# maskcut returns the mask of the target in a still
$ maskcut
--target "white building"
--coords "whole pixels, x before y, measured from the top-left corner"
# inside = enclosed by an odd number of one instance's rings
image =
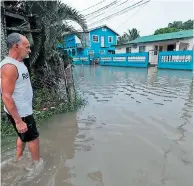
[[[145,52],[149,52],[149,63],[152,64],[157,64],[158,60],[158,52],[165,51],[174,51],[189,50],[193,50],[194,48],[193,30],[184,30],[186,31],[182,31],[170,33],[155,35],[146,36],[140,37],[136,39],[125,44],[116,45],[115,52],[116,54],[123,53],[130,53]]]

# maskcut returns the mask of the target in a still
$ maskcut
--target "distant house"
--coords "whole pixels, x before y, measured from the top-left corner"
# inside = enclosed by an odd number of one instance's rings
[[[99,58],[100,55],[109,54],[114,54],[115,52],[115,46],[117,43],[117,36],[120,35],[106,25],[104,25],[91,29],[90,29],[88,33],[85,33],[86,36],[87,34],[88,41],[87,46],[83,46],[80,40],[77,36],[73,34],[65,36],[64,41],[65,45],[64,49],[69,55],[73,57],[80,56],[89,56],[91,60],[92,59]]]
[[[122,53],[132,53],[145,52],[149,52],[149,63],[152,64],[157,64],[158,62],[158,53],[164,51],[176,51],[189,50],[193,50],[193,40],[193,30],[186,30],[182,31],[170,33],[155,35],[146,36],[140,37],[134,40],[124,44],[116,45],[115,53],[117,54]]]

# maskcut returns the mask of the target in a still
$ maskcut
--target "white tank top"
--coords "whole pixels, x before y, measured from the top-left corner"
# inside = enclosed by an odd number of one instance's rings
[[[27,68],[23,62],[20,62],[10,57],[6,57],[0,64],[0,69],[3,65],[7,64],[11,64],[15,65],[18,71],[18,78],[16,81],[14,92],[13,91],[12,97],[16,105],[16,107],[20,116],[21,117],[25,117],[32,114],[33,113],[32,108],[32,103],[33,93],[30,78],[29,73]],[[8,112],[4,105],[4,109],[8,114]],[[2,87],[1,88],[2,90]]]

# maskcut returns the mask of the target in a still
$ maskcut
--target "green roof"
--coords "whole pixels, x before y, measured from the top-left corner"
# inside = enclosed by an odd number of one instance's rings
[[[186,38],[193,37],[193,30],[191,29],[192,30],[187,30],[176,32],[162,34],[154,35],[140,37],[127,43],[123,43],[126,44],[132,44],[139,43],[152,42],[157,41],[170,40],[175,39]]]

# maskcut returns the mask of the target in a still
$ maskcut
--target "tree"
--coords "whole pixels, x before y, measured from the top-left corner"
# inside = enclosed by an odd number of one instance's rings
[[[134,28],[130,29],[132,30],[128,29],[128,32],[126,32],[121,36],[118,38],[118,44],[126,43],[135,39],[139,37],[140,37],[139,32],[136,28]]]
[[[34,78],[36,82],[40,85],[42,80],[47,80],[43,82],[48,82],[48,84],[54,86],[52,87],[58,86],[59,79],[64,73],[64,68],[63,61],[59,52],[57,51],[56,46],[59,40],[67,34],[72,33],[77,33],[78,31],[71,26],[67,21],[68,20],[74,21],[80,25],[83,31],[87,31],[87,26],[85,18],[77,11],[69,6],[58,1],[17,1],[17,6],[15,1],[13,4],[16,7],[22,7],[26,11],[26,15],[34,15],[30,21],[34,23],[29,25],[35,25],[35,27],[41,31],[38,33],[34,33],[24,34],[29,38],[31,38],[33,44],[32,49],[31,57],[29,59],[31,66],[31,68],[35,74]]]
[[[77,34],[79,32],[68,22],[66,21],[70,20],[79,24],[84,32],[87,32],[87,26],[85,18],[77,11],[73,8],[67,5],[62,3],[58,0],[54,1],[4,1],[5,6],[10,10],[24,16],[26,20],[23,24],[16,22],[10,22],[8,23],[20,29],[19,33],[25,35],[30,40],[31,46],[31,51],[30,58],[24,60],[24,62],[28,68],[31,77],[32,83],[33,88],[36,92],[43,89],[48,90],[48,92],[52,92],[54,96],[53,99],[66,99],[67,94],[63,91],[67,89],[66,83],[67,81],[65,74],[66,69],[65,68],[64,62],[71,63],[68,61],[64,61],[63,55],[57,50],[56,46],[59,40],[67,34],[73,33]],[[33,32],[25,31],[21,30],[33,30]]]
[[[185,22],[184,21],[183,26],[185,30],[189,29],[193,29],[194,21],[193,20],[189,20]]]
[[[129,28],[128,33],[124,33],[127,34],[128,40],[129,41],[131,41],[139,37],[140,37],[139,32],[136,28],[134,28],[130,30]]]
[[[154,35],[168,33],[177,32],[181,30],[176,28],[171,28],[165,27],[167,28],[163,28],[157,29],[154,33]]]
[[[193,20],[189,20],[185,22],[179,21],[175,21],[171,23],[168,24],[168,27],[157,29],[154,33],[154,35],[166,33],[176,32],[182,30],[194,29],[193,28],[194,21]]]
[[[180,29],[184,29],[183,26],[183,22],[181,21],[174,21],[173,23],[169,23],[168,26],[168,28],[173,28]]]
[[[118,44],[120,44],[128,42],[128,34],[124,33],[123,35],[118,37]]]

